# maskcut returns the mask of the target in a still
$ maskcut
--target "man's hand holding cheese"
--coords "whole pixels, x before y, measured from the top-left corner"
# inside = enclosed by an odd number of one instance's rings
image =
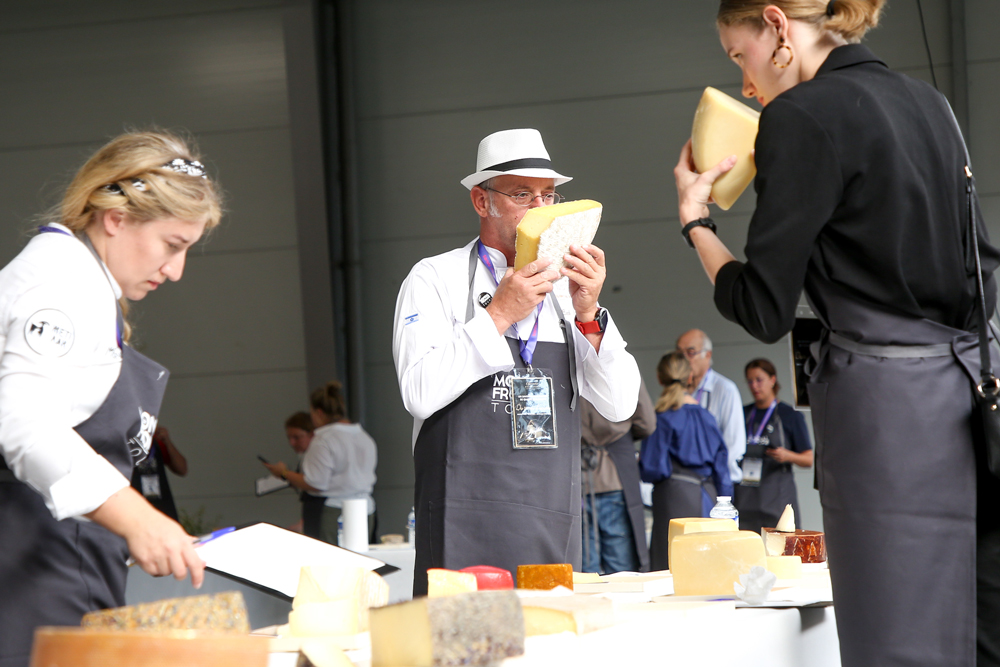
[[[596,202],[574,202],[553,208],[590,222],[580,241],[546,256],[537,225],[526,233],[527,220],[544,225],[549,206],[563,199],[554,189],[571,179],[555,172],[537,130],[510,130],[489,135],[480,145],[476,172],[463,180],[480,221],[480,237],[464,247],[418,262],[402,285],[396,307],[393,349],[404,407],[414,416],[417,540],[414,593],[426,591],[426,568],[491,565],[510,570],[527,563],[572,563],[580,567],[581,540],[579,493],[579,415],[575,409],[577,397],[585,397],[608,419],[621,422],[634,412],[639,388],[639,371],[608,311],[597,303],[606,277],[605,253],[591,243],[601,208]],[[563,310],[552,292],[554,280],[568,278],[573,311]],[[562,216],[560,241],[577,238],[576,218]]]

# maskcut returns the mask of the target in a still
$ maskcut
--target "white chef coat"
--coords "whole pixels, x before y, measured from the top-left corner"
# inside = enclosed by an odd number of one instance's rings
[[[331,423],[316,429],[311,442],[302,460],[302,472],[306,483],[318,490],[316,494],[326,496],[325,506],[342,507],[344,500],[366,498],[368,502],[368,514],[372,513],[375,508],[372,492],[376,480],[377,450],[374,440],[359,424]]]
[[[393,351],[403,404],[414,418],[413,441],[414,445],[424,420],[451,403],[482,377],[514,369],[514,359],[504,336],[498,335],[494,321],[483,307],[476,305],[473,318],[465,323],[469,289],[468,265],[476,239],[464,247],[417,262],[403,283],[397,299],[394,322]],[[610,315],[598,352],[570,320],[567,329],[574,337],[579,391],[604,417],[615,422],[629,419],[635,411],[640,383],[638,367]],[[539,318],[538,341],[565,342],[552,296],[545,299]],[[473,290],[474,299],[484,292],[493,295],[496,286],[483,262],[477,258]],[[507,269],[506,258],[499,250],[486,247],[500,280]],[[516,326],[517,336],[527,341],[535,321],[535,309]],[[505,333],[510,337],[515,336],[513,327]],[[569,319],[574,313],[563,313]]]
[[[695,393],[701,406],[709,411],[716,419],[728,451],[728,466],[733,484],[738,484],[742,479],[742,469],[738,463],[745,455],[747,442],[743,408],[740,394],[735,382],[709,368]]]
[[[108,271],[78,238],[52,232],[38,234],[0,273],[0,453],[15,476],[39,493],[55,518],[79,517],[94,510],[129,482],[109,461],[95,452],[72,428],[96,413],[117,380],[122,363],[116,335],[116,300],[122,292]],[[65,226],[49,225],[66,231]]]

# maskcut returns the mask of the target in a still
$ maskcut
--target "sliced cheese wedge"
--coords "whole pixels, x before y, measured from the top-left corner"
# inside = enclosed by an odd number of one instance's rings
[[[738,159],[734,167],[715,181],[712,190],[712,198],[721,209],[728,211],[756,175],[756,168],[752,154],[757,133],[760,113],[717,89],[708,86],[704,92],[695,114],[692,132],[692,149],[694,162],[698,172],[702,173],[714,167],[725,158],[735,154]]]
[[[476,591],[478,587],[476,575],[472,573],[462,572],[438,568],[427,569],[428,585],[428,596],[433,597],[449,596],[459,593]]]
[[[360,630],[359,600],[355,596],[322,602],[314,602],[302,603],[289,613],[289,630],[291,635],[301,637],[341,636],[357,634]]]
[[[796,530],[795,525],[795,519],[794,510],[791,504],[787,504],[777,523],[775,529],[780,532],[793,532]]]
[[[767,567],[763,542],[757,533],[749,531],[731,532],[707,532],[676,536],[672,548],[671,565],[675,595],[733,595],[734,583],[738,582],[740,575],[748,573],[753,566]]]
[[[609,598],[576,595],[561,597],[533,597],[520,599],[524,616],[526,637],[567,632],[582,634],[611,626],[615,623],[614,604]]]
[[[671,546],[676,536],[705,532],[720,532],[729,531],[734,532],[738,530],[736,522],[731,519],[695,517],[671,518],[668,527],[668,561],[672,560]]]
[[[589,244],[595,236],[600,222],[602,207],[600,203],[590,200],[581,200],[529,209],[517,227],[514,270],[519,270],[541,256],[553,261],[548,269],[557,271],[566,265],[561,258],[569,252],[569,246]]]

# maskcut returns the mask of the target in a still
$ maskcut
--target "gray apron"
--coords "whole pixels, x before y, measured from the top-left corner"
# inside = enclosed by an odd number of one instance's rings
[[[710,507],[716,498],[717,491],[711,475],[703,477],[696,472],[678,463],[677,458],[672,458],[672,472],[670,477],[654,484],[652,492],[652,502],[653,522],[649,550],[651,571],[656,571],[669,569],[668,553],[668,530],[670,521],[675,518],[708,516],[705,509],[706,497],[710,500]]]
[[[828,284],[808,291],[812,306],[829,332],[814,352],[817,362],[808,388],[816,439],[816,475],[822,505],[843,666],[908,665],[971,667],[976,664],[976,512],[977,468],[974,449],[972,381],[978,378],[977,336],[929,320],[906,318],[863,304]]]
[[[607,453],[616,466],[621,484],[622,490],[628,513],[640,566],[640,571],[649,571],[649,551],[645,536],[645,527],[644,508],[641,497],[639,469],[636,457],[635,441],[630,432],[606,446]]]
[[[772,414],[762,435],[762,445],[747,444],[747,456],[758,456],[762,458],[762,470],[761,479],[758,486],[752,486],[739,484],[735,484],[733,502],[739,512],[740,529],[760,533],[762,527],[775,527],[786,505],[792,505],[797,525],[800,525],[800,514],[792,464],[775,461],[763,451],[767,445],[789,449],[780,415],[776,409]],[[749,431],[760,424],[748,425],[748,438],[754,434]]]
[[[3,465],[0,471],[0,593],[0,667],[27,667],[35,628],[43,625],[78,626],[83,615],[89,611],[124,605],[128,553],[125,540],[96,524],[73,519],[55,520],[39,494],[20,481]],[[133,466],[143,460],[148,452],[169,373],[163,367],[125,345],[121,345],[122,361],[119,376],[105,400],[94,414],[73,429],[95,450],[113,464],[127,479],[131,478]]]
[[[553,381],[559,447],[555,449],[514,450],[512,443],[512,426],[505,380],[512,373],[498,373],[478,380],[459,397],[424,421],[414,447],[416,542],[413,595],[427,594],[427,568],[459,569],[474,565],[493,565],[515,573],[519,564],[570,563],[578,571],[582,563],[580,428],[579,416],[575,411],[575,356],[571,334],[559,313],[567,343],[537,342],[532,366],[549,371]],[[472,318],[474,307],[473,283],[478,257],[473,245],[469,266],[470,291],[466,321]],[[506,338],[517,368],[525,369],[516,339]]]

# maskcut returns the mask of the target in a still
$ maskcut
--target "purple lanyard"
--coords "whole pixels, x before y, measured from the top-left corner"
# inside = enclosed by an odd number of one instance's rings
[[[56,227],[45,225],[38,227],[39,233],[57,233],[69,236],[74,236],[74,234]],[[120,320],[116,319],[116,338],[119,348],[123,348],[122,326]],[[118,306],[119,310],[118,313],[120,316],[120,306]],[[104,267],[102,261],[102,272]]]
[[[714,371],[710,368],[706,373],[700,385],[695,394],[695,399],[701,406],[701,397],[706,392],[704,388],[710,376]]]
[[[777,404],[776,398],[769,407],[756,431],[756,433],[751,436],[750,441],[751,444],[758,444],[762,433],[770,417],[775,409]],[[756,405],[751,410],[747,420],[747,432],[750,433],[753,421],[757,411]]]
[[[518,340],[520,351],[520,355],[526,364],[530,367],[532,362],[534,351],[537,343],[539,324],[539,316],[544,304],[544,300],[537,305],[535,322],[527,341],[521,340],[516,323],[512,325]],[[496,277],[496,270],[486,248],[480,240],[477,240],[477,248],[479,257],[488,270],[491,277],[496,287],[499,283]]]

